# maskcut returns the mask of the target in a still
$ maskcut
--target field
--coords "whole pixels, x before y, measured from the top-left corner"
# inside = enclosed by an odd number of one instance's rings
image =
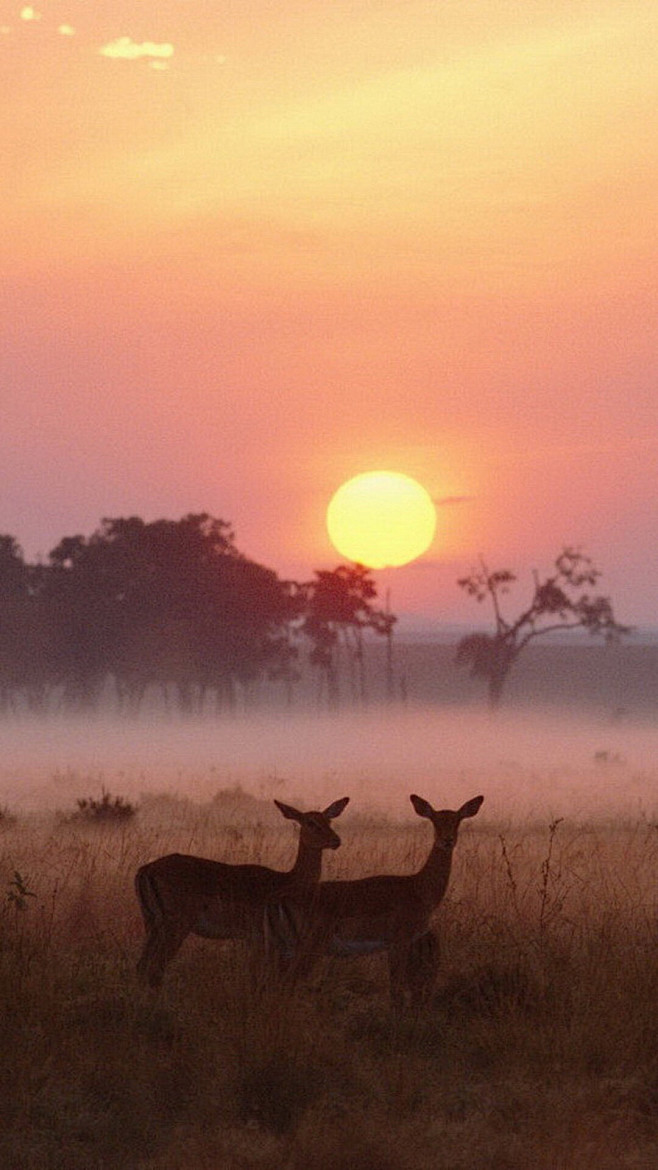
[[[503,816],[495,799],[461,829],[447,898],[436,917],[443,958],[434,1000],[425,1011],[394,1016],[388,1006],[385,962],[379,957],[327,962],[296,995],[286,994],[240,946],[188,939],[158,995],[138,990],[134,972],[143,934],[131,878],[141,862],[174,849],[232,861],[257,860],[283,868],[293,861],[294,831],[267,799],[230,785],[204,801],[146,791],[133,818],[103,825],[32,810],[0,821],[1,1030],[0,1164],[14,1170],[444,1170],[648,1170],[658,1164],[658,957],[656,925],[657,824],[641,809],[621,815],[592,807],[592,816]],[[430,827],[404,810],[409,785],[398,802],[398,815],[353,803],[337,825],[344,843],[325,867],[328,874],[346,877],[381,871],[410,872],[430,847]],[[496,775],[478,768],[452,779],[464,799],[496,788]],[[98,777],[69,774],[59,796],[98,787]],[[537,790],[553,781],[535,770],[519,777]],[[331,776],[332,798],[357,787]],[[590,769],[582,789],[593,790],[597,774]],[[634,776],[623,774],[616,782],[631,789]],[[654,772],[643,781],[655,793],[658,779]],[[603,774],[611,762],[605,754],[597,761]]]

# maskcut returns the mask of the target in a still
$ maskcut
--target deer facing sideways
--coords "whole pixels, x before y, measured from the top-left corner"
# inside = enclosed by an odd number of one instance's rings
[[[341,814],[350,800],[346,796],[321,811],[302,812],[278,800],[274,802],[285,818],[295,820],[300,827],[297,857],[290,871],[280,871],[256,864],[233,864],[177,853],[164,856],[142,866],[136,873],[135,886],[147,934],[137,969],[140,982],[156,988],[161,984],[166,967],[176,954],[189,934],[215,939],[247,939],[257,942],[262,940],[264,909],[269,900],[289,892],[300,897],[319,883],[323,850],[338,848],[341,842],[330,822]]]
[[[267,943],[285,971],[294,978],[307,975],[321,955],[346,957],[387,951],[391,996],[394,1006],[401,1007],[408,995],[415,1006],[427,1000],[433,988],[438,960],[438,942],[430,926],[431,917],[447,891],[454,848],[462,820],[476,816],[485,797],[477,796],[456,810],[435,810],[428,801],[414,794],[409,797],[417,814],[432,821],[434,841],[425,863],[416,873],[408,875],[376,875],[355,880],[320,882],[306,898],[300,898],[294,891],[268,904],[265,911]]]

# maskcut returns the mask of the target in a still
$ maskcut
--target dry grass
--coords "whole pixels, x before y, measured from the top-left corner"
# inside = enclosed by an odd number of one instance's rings
[[[0,1165],[16,1170],[449,1170],[648,1170],[658,1163],[658,959],[656,944],[657,828],[648,822],[497,826],[483,819],[461,833],[448,897],[438,917],[444,958],[435,1001],[423,1015],[394,1018],[387,1004],[385,966],[381,957],[330,964],[299,995],[282,997],[239,947],[188,939],[157,998],[137,990],[133,971],[143,935],[132,887],[132,874],[142,861],[175,848],[237,861],[247,858],[288,865],[294,848],[290,830],[267,805],[235,792],[204,807],[170,798],[145,802],[136,818],[114,826],[19,818],[0,829],[0,995]],[[429,844],[425,825],[363,819],[353,811],[341,826],[344,845],[333,862],[342,876],[385,868],[404,872],[416,865]]]

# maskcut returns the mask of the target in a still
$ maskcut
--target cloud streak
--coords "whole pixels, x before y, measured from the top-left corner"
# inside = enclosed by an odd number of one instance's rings
[[[122,36],[102,46],[99,51],[101,55],[111,59],[137,60],[144,58],[160,61],[165,61],[174,56],[174,46],[170,43],[157,43],[148,41],[139,43],[134,41],[129,36]]]

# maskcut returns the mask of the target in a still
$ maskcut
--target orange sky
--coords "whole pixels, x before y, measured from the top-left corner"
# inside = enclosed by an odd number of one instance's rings
[[[203,510],[234,523],[240,549],[285,575],[304,577],[338,562],[325,533],[324,510],[338,484],[357,472],[384,467],[418,477],[440,504],[437,540],[420,563],[382,576],[395,608],[449,621],[481,618],[454,585],[480,554],[510,568],[548,567],[564,543],[583,545],[599,564],[622,621],[657,622],[656,521],[658,434],[658,7],[646,0],[395,0],[263,0],[245,5],[227,0],[46,0],[33,6],[0,2],[2,283],[0,530],[16,536],[29,557],[46,552],[64,535],[92,531],[104,515],[172,516]]]

